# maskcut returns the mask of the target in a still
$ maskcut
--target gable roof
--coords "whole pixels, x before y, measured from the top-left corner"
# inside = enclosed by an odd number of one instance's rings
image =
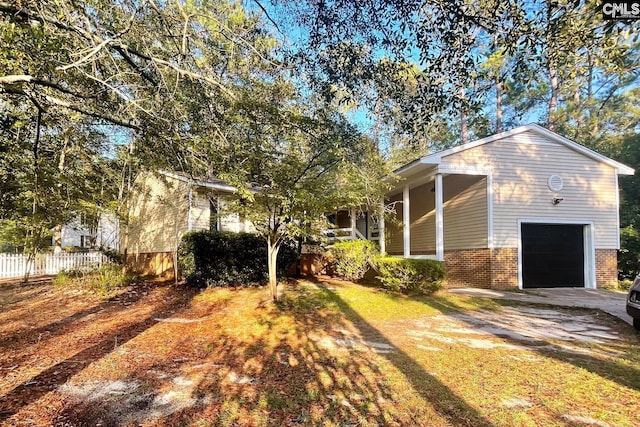
[[[194,178],[189,175],[185,173],[180,172],[158,171],[159,173],[163,175],[177,180],[183,182],[197,185],[198,186],[208,188],[226,192],[235,192],[236,188],[230,185],[223,180],[214,177],[198,178]]]
[[[634,175],[634,169],[598,153],[573,141],[559,135],[535,123],[530,123],[510,130],[448,149],[417,159],[395,170],[393,174],[402,175],[408,173],[420,165],[439,165],[443,157],[506,138],[521,134],[527,132],[533,132],[568,148],[594,160],[604,163],[614,168],[618,175]]]

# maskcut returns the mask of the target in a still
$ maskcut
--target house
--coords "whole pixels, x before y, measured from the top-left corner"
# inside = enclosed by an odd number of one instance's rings
[[[119,228],[117,219],[112,215],[102,213],[95,220],[87,221],[82,215],[65,224],[52,229],[53,234],[52,241],[52,245],[55,251],[61,251],[62,249],[71,247],[92,249],[103,248],[119,250]]]
[[[620,246],[618,201],[618,176],[634,174],[632,169],[535,124],[529,124],[518,128],[423,157],[405,165],[394,172],[398,179],[386,196],[383,210],[394,213],[396,220],[353,210],[335,212],[328,217],[337,227],[331,232],[335,239],[369,239],[378,241],[382,252],[399,257],[436,259],[444,262],[449,273],[445,286],[518,289],[541,287],[602,287],[617,284],[617,251]],[[136,181],[130,203],[129,225],[121,230],[121,248],[127,252],[128,261],[143,271],[155,274],[173,274],[176,250],[184,233],[195,230],[253,231],[253,225],[236,214],[225,212],[225,199],[232,195],[234,188],[223,181],[213,178],[198,180],[179,173],[143,173]]]
[[[394,211],[399,221],[379,224],[384,238],[380,240],[381,249],[391,255],[412,258],[429,258],[444,261],[448,272],[447,287],[471,286],[489,288],[573,287],[594,288],[617,284],[617,251],[620,246],[618,201],[618,176],[634,174],[632,169],[535,124],[534,123],[420,158],[394,171],[400,180],[387,195],[387,208]]]
[[[240,218],[238,214],[225,212],[226,200],[234,192],[234,188],[223,181],[215,178],[195,179],[186,174],[175,172],[144,172],[137,177],[134,183],[129,202],[129,215],[128,224],[121,224],[121,247],[126,253],[128,263],[140,271],[149,274],[170,276],[174,274],[176,251],[183,235],[190,231],[212,230],[240,232],[251,232],[255,229],[250,222]]]

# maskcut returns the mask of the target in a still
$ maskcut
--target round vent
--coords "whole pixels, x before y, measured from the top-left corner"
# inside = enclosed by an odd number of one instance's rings
[[[558,175],[551,175],[548,180],[548,185],[549,189],[555,192],[558,192],[562,190],[563,186],[563,182],[562,178]]]

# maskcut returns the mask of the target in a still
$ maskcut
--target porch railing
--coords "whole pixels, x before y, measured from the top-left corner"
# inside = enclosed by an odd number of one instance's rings
[[[370,229],[370,236],[368,239],[361,231],[356,228],[346,227],[348,228],[339,228],[326,230],[325,233],[330,240],[338,241],[349,240],[371,240],[375,241],[379,240],[379,229]]]

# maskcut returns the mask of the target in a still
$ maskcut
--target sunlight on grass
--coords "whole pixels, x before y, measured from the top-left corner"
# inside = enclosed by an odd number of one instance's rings
[[[458,311],[478,309],[493,310],[499,310],[501,306],[499,302],[494,300],[461,296],[443,293],[439,293],[432,296],[408,296],[403,294],[388,292],[359,285],[351,284],[345,286],[342,281],[324,281],[325,297],[328,301],[335,303],[336,297],[364,318],[378,321],[417,318],[421,316],[432,316],[437,314]]]

